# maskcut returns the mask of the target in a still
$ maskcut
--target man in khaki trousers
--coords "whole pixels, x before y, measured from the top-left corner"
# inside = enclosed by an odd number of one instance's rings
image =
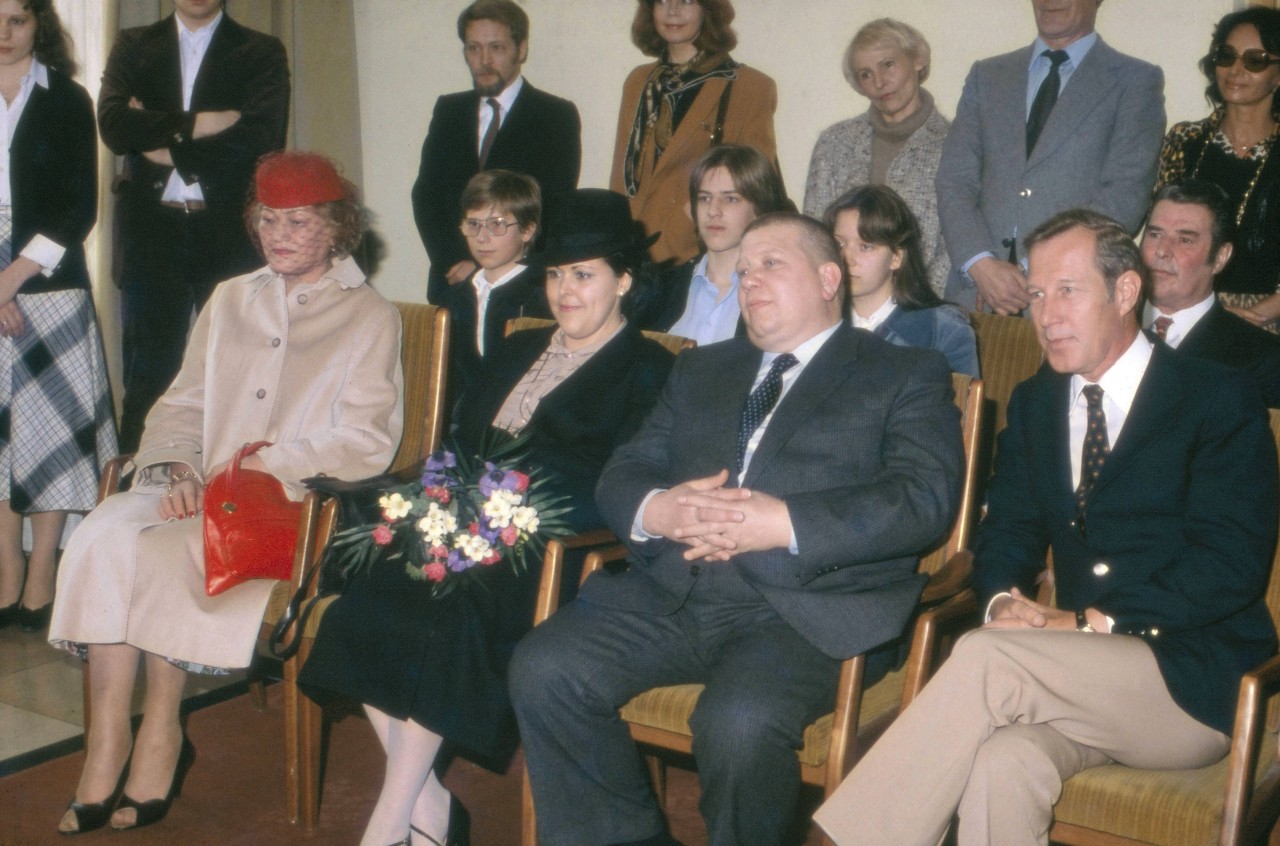
[[[1276,652],[1276,635],[1262,599],[1277,534],[1277,460],[1261,396],[1244,375],[1153,343],[1138,330],[1136,307],[1147,275],[1138,248],[1118,223],[1092,211],[1074,210],[1053,217],[1028,237],[1030,310],[1049,365],[1015,390],[1000,440],[988,508],[975,543],[975,589],[986,608],[986,625],[962,638],[936,676],[814,817],[837,844],[935,845],[958,812],[958,844],[1046,844],[1062,782],[1081,769],[1114,761],[1143,769],[1207,766],[1227,753],[1238,683],[1244,672]],[[1050,547],[1055,561],[1057,607],[1042,606],[1028,598]]]

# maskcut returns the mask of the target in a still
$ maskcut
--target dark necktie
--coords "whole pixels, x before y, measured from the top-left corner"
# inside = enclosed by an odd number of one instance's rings
[[[783,353],[774,359],[764,379],[751,393],[740,417],[737,446],[737,471],[742,472],[747,446],[752,436],[776,404],[781,393],[783,373],[798,363],[798,359],[790,353]]]
[[[1091,384],[1082,388],[1087,401],[1087,426],[1082,448],[1080,481],[1076,491],[1077,511],[1078,517],[1083,515],[1088,495],[1099,476],[1103,464],[1109,452],[1109,443],[1106,420],[1102,405],[1103,390],[1099,385]]]
[[[1159,316],[1154,321],[1152,325],[1152,329],[1160,340],[1166,340],[1167,332],[1173,321],[1168,316]]]
[[[1026,129],[1026,153],[1030,156],[1055,104],[1060,92],[1060,66],[1070,58],[1064,50],[1047,50],[1040,54],[1051,61],[1051,69],[1037,92],[1031,106]]]
[[[500,103],[494,98],[488,98],[485,103],[492,109],[492,116],[481,145],[479,156],[479,168],[483,170],[500,128]]]

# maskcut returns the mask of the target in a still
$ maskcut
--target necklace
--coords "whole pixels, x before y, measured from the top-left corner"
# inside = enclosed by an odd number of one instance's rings
[[[1255,169],[1238,207],[1235,222],[1238,227],[1242,224],[1246,209],[1252,194],[1255,189],[1275,143],[1276,131],[1270,136],[1271,143],[1266,143],[1255,158]],[[1190,175],[1192,179],[1197,177],[1207,151],[1214,143],[1212,137],[1206,137],[1195,166]],[[1257,147],[1261,142],[1256,142],[1250,147]],[[1221,122],[1216,128],[1221,131]],[[1227,144],[1231,144],[1230,138]]]

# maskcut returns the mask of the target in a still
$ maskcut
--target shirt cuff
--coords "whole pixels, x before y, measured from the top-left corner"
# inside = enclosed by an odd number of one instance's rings
[[[66,248],[58,244],[42,234],[36,234],[21,251],[20,255],[29,259],[40,265],[42,275],[49,277],[54,273],[65,255]]]
[[[992,607],[996,601],[1002,598],[1011,598],[1012,594],[1006,591],[995,594],[989,601],[984,616],[984,623],[991,622],[991,613]]]
[[[649,501],[656,495],[663,492],[668,489],[654,489],[645,496],[637,510],[632,526],[630,539],[635,542],[642,542],[659,538],[660,536],[647,533],[643,527],[643,515]]]
[[[970,281],[974,281],[969,274],[970,268],[979,261],[986,258],[995,258],[995,255],[989,251],[985,251],[976,255],[963,264],[961,269],[965,277]]]

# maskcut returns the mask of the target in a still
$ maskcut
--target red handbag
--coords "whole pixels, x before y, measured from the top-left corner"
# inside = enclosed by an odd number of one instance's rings
[[[203,536],[207,594],[213,596],[245,581],[256,579],[288,580],[292,574],[302,504],[289,499],[281,482],[269,473],[241,468],[242,460],[271,442],[261,441],[242,447],[223,471],[209,481],[205,488]]]

